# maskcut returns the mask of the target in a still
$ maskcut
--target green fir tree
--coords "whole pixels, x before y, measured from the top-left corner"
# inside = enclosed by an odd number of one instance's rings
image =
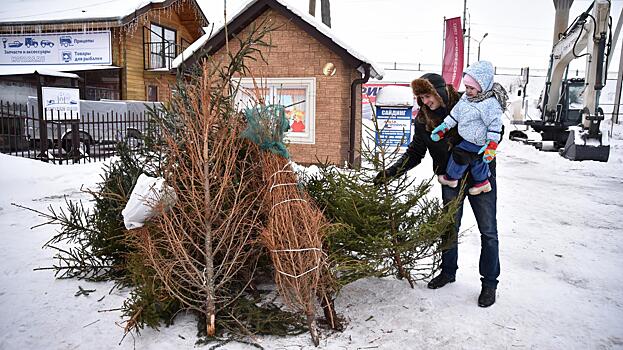
[[[368,143],[364,142],[362,154],[364,161],[360,169],[342,169],[326,164],[321,166],[319,173],[306,177],[306,188],[324,210],[325,215],[335,224],[333,232],[329,236],[327,244],[331,266],[341,285],[366,277],[396,276],[400,279],[406,279],[412,288],[416,281],[430,277],[437,270],[442,236],[453,231],[454,220],[457,204],[453,202],[444,207],[437,198],[429,193],[432,186],[431,179],[420,182],[407,176],[392,179],[383,177],[378,185],[373,182],[378,172],[389,167],[401,152],[398,148],[389,146],[384,140],[375,137],[380,130],[375,117],[373,127],[366,129],[367,139],[375,141]]]

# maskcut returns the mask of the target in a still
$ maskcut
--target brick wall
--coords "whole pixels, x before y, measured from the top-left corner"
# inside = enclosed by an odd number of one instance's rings
[[[316,77],[315,144],[288,144],[292,158],[296,163],[307,164],[327,161],[343,166],[348,159],[350,111],[350,87],[353,80],[362,77],[355,67],[349,65],[333,52],[286,18],[273,10],[269,10],[253,22],[257,25],[267,18],[276,29],[270,32],[268,40],[274,47],[262,51],[266,62],[259,59],[255,61],[250,60],[246,62],[255,78],[283,78],[290,77],[305,78]],[[357,92],[356,111],[356,154],[358,159],[361,131],[361,94]],[[327,77],[322,72],[322,68],[328,62],[332,62],[337,69],[335,75]],[[235,53],[238,49],[234,41],[230,41],[230,50]],[[223,48],[214,56],[219,60],[225,49]],[[254,25],[250,25],[240,35],[246,35]]]

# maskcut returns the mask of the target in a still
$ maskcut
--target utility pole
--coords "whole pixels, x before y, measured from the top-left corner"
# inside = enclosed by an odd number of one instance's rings
[[[443,28],[442,45],[442,53],[441,58],[442,56],[442,62],[445,54],[445,48],[446,40],[445,42],[446,32],[446,17],[444,16]]]
[[[466,6],[467,0],[464,0],[464,4],[463,21],[463,25],[462,32],[463,30],[463,35],[465,38],[466,28],[466,12],[467,8]]]
[[[462,29],[463,35],[464,44],[465,44],[466,32],[466,18],[467,8],[466,3],[467,5],[467,0],[464,0],[464,4],[463,21],[463,25]],[[469,44],[468,42],[467,59],[467,67],[469,64]],[[469,42],[469,37],[467,37],[467,41]],[[444,24],[444,29],[445,27],[445,22]]]
[[[467,37],[466,35],[467,41],[467,58],[466,67],[469,67],[470,54],[471,32],[471,14],[468,23]]]

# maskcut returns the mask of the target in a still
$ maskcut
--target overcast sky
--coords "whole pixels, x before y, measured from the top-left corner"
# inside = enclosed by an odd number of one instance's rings
[[[440,65],[442,54],[443,18],[462,17],[464,0],[331,0],[332,28],[340,38],[370,59],[379,62],[418,63]],[[486,59],[499,67],[518,68],[528,66],[532,68],[547,68],[552,42],[555,10],[552,0],[467,0],[468,17],[471,21],[471,35],[470,62],[477,60],[478,41],[488,32],[487,37],[481,42],[481,59]],[[209,20],[222,22],[224,0],[198,0]],[[570,22],[590,5],[593,0],[575,0],[571,9]],[[615,27],[623,6],[623,0],[612,0],[611,16]],[[232,13],[244,4],[247,0],[226,0],[228,13]],[[286,0],[307,13],[309,0]],[[608,71],[617,71],[621,44],[621,37],[615,50],[616,58]],[[317,17],[320,16],[320,0],[317,0]],[[583,67],[585,61],[576,60],[575,65]]]

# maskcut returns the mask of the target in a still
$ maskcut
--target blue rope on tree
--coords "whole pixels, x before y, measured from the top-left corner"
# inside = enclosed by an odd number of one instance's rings
[[[258,105],[252,108],[247,108],[244,113],[248,124],[247,128],[243,131],[242,136],[260,146],[261,150],[266,150],[282,156],[289,160],[289,153],[285,144],[283,141],[285,132],[289,130],[289,123],[285,116],[285,107],[282,105]]]

